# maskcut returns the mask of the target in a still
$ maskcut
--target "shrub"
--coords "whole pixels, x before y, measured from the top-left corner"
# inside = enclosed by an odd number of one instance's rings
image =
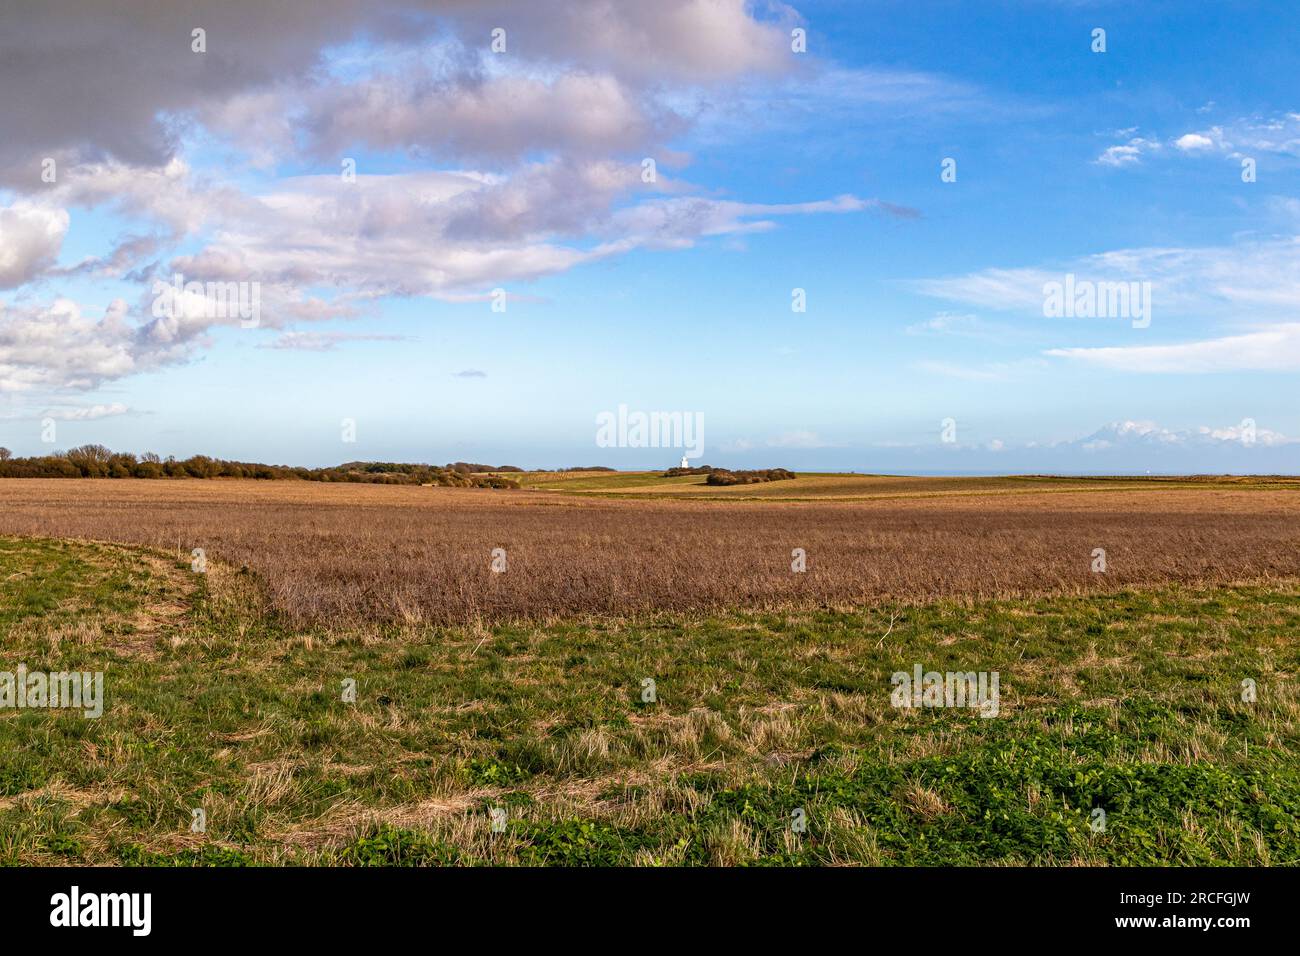
[[[759,483],[793,479],[797,476],[791,471],[781,468],[775,469],[730,471],[723,469],[715,469],[710,472],[705,484],[719,486]]]

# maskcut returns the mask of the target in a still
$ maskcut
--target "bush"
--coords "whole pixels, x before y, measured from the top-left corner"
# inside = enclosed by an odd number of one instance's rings
[[[705,484],[719,486],[760,483],[783,480],[790,480],[796,478],[794,472],[781,468],[774,469],[731,471],[723,469],[714,469],[708,476]]]

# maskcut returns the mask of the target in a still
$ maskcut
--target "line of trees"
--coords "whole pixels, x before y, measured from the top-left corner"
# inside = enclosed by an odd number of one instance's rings
[[[45,456],[14,457],[8,448],[0,448],[0,478],[196,478],[201,479],[234,478],[418,485],[425,484],[460,487],[518,488],[518,482],[495,472],[522,472],[518,467],[459,462],[438,466],[419,463],[351,462],[324,468],[311,468],[233,461],[198,455],[181,460],[148,452],[142,455],[113,451],[103,445],[89,444]]]
[[[779,468],[756,470],[731,470],[705,465],[690,467],[672,467],[665,471],[661,477],[675,477],[699,475],[707,475],[705,483],[709,485],[721,486],[741,484],[747,484],[794,479],[796,474],[786,469]]]

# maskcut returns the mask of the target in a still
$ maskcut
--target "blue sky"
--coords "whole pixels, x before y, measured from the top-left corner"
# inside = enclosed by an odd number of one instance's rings
[[[619,407],[700,415],[707,464],[898,472],[1295,472],[1300,464],[1300,317],[1300,96],[1294,38],[1300,15],[1290,4],[812,3],[669,2],[658,8],[486,3],[468,14],[458,5],[336,2],[318,21],[257,22],[256,7],[226,20],[207,4],[180,4],[173,18],[106,19],[61,5],[0,30],[15,47],[112,50],[74,68],[29,57],[13,79],[49,101],[0,118],[11,134],[0,165],[0,443],[23,455],[49,452],[42,423],[55,420],[58,448],[93,440],[121,449],[318,465],[361,458],[638,468],[676,463],[676,449],[597,446],[595,416]],[[256,329],[212,316],[165,321],[152,314],[153,284],[181,271],[187,279],[259,283],[263,306]],[[1151,319],[1045,317],[1044,284],[1070,275],[1094,282],[1150,283]],[[33,119],[73,97],[94,107]],[[204,53],[190,49],[194,24],[208,24]],[[807,30],[807,53],[789,50],[791,29]],[[56,182],[38,181],[44,157],[57,159]],[[356,160],[357,182],[341,182],[341,158]],[[641,182],[642,158],[656,158],[657,181]],[[506,52],[489,49],[493,27],[506,29]],[[356,442],[341,441],[341,420],[356,421]],[[940,180],[944,158],[956,160],[956,181]],[[794,288],[805,290],[807,311],[791,311]],[[1105,52],[1092,52],[1094,27],[1105,29]],[[496,288],[507,290],[504,313],[490,307]]]

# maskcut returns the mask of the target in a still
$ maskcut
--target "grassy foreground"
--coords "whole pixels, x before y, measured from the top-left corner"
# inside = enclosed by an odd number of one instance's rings
[[[117,546],[0,538],[0,669],[104,671],[105,709],[99,720],[70,711],[0,709],[0,862],[11,864],[833,864],[1300,864],[1300,582],[1278,587],[1170,588],[1033,601],[564,622],[475,629],[294,630],[265,613],[254,577],[219,565],[194,575],[188,561]],[[890,705],[890,675],[920,664],[927,670],[999,671],[1000,714],[988,720],[967,709],[899,709]],[[205,811],[207,832],[191,832],[195,808]],[[1246,679],[1255,681],[1257,701],[1241,699]],[[1105,830],[1093,831],[1094,809],[1105,810]],[[794,811],[802,809],[807,831],[791,829]],[[655,682],[655,702],[642,701],[647,677]],[[347,680],[355,680],[355,703],[344,700]]]

